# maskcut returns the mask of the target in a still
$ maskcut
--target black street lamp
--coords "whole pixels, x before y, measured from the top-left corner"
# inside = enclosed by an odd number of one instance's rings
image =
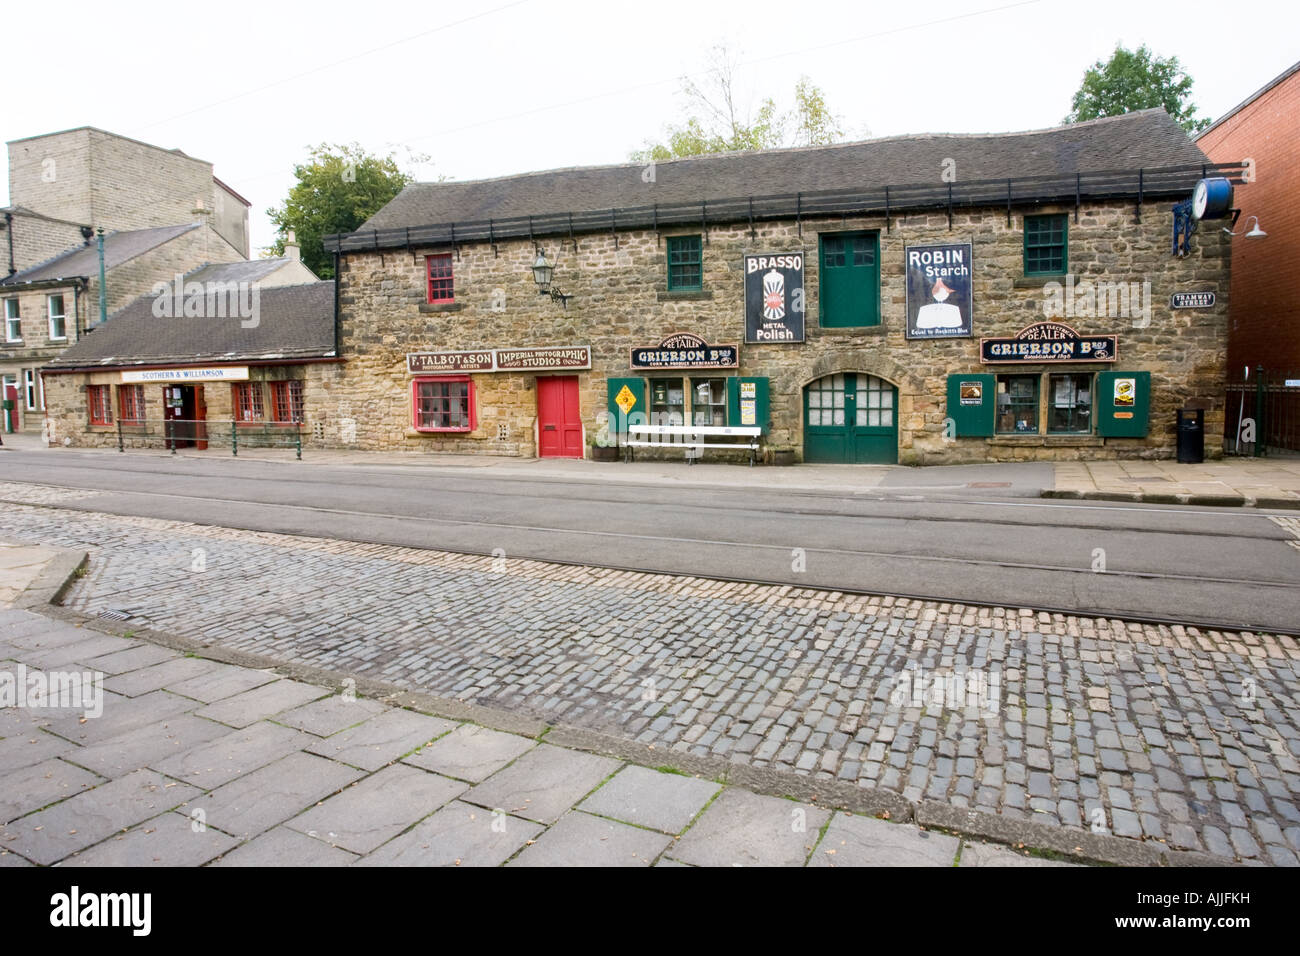
[[[558,288],[553,286],[554,266],[546,258],[540,247],[537,251],[537,256],[532,266],[533,276],[541,295],[549,295],[553,301],[559,301],[567,311],[567,300],[571,297]]]

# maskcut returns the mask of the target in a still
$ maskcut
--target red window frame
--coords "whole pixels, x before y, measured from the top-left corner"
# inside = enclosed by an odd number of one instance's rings
[[[260,382],[244,382],[232,384],[232,413],[238,425],[256,425],[264,423],[264,410]]]
[[[121,423],[125,425],[141,425],[145,420],[144,407],[145,409],[144,386],[137,384],[118,385],[118,402]]]
[[[111,385],[88,385],[87,390],[87,400],[90,424],[96,426],[109,426],[113,425],[111,390]]]
[[[304,422],[303,385],[302,380],[271,381],[271,404],[272,422],[278,424],[290,424]]]
[[[427,299],[429,304],[454,303],[454,285],[452,259],[451,253],[426,255],[427,289]]]
[[[476,428],[476,391],[472,379],[468,376],[439,376],[413,379],[412,385],[412,424],[416,431],[429,433],[470,432]],[[446,396],[427,393],[421,398],[425,386],[430,386],[429,392],[440,391],[432,387],[445,385],[463,385],[465,406],[462,419],[468,423],[459,425],[439,425],[421,424],[430,415],[440,414],[439,407],[445,403],[448,407],[446,413],[450,415],[450,402],[460,396]]]

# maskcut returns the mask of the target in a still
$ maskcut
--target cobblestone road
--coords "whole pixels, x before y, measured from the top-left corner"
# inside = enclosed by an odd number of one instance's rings
[[[377,677],[403,686],[692,752],[870,786],[1003,815],[1086,828],[1266,863],[1296,865],[1300,842],[1300,654],[1293,639],[1191,629],[703,580],[238,531],[167,521],[7,504],[0,518],[0,536],[91,550],[91,570],[65,601],[85,613],[128,612],[131,622],[284,659]],[[57,505],[67,493],[28,486],[23,499]]]

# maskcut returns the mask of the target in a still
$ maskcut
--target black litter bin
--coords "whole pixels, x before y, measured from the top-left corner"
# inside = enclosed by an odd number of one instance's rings
[[[1204,410],[1199,408],[1184,408],[1177,411],[1177,462],[1182,463],[1196,464],[1204,462]]]

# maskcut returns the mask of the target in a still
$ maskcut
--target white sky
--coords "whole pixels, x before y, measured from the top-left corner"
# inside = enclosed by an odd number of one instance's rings
[[[315,143],[357,142],[370,151],[394,151],[405,168],[407,148],[431,159],[413,170],[419,178],[471,179],[557,167],[619,162],[681,117],[680,76],[705,69],[709,47],[723,41],[741,53],[740,86],[756,100],[771,95],[784,108],[801,73],[820,86],[854,138],[925,132],[989,132],[1057,126],[1089,64],[1108,57],[1118,41],[1133,49],[1145,41],[1158,56],[1176,56],[1195,82],[1192,95],[1202,115],[1219,116],[1300,58],[1295,0],[1251,0],[1245,3],[1158,0],[923,0],[919,3],[696,0],[467,0],[458,4],[393,0],[301,3],[229,0],[217,5],[146,0],[60,4],[57,44],[12,41],[50,36],[50,5],[13,4],[6,8],[5,82],[0,138],[9,140],[88,124],[212,161],[216,175],[249,199],[253,255],[274,237],[265,209],[282,201],[293,181],[292,169]],[[0,181],[7,195],[7,163]]]

